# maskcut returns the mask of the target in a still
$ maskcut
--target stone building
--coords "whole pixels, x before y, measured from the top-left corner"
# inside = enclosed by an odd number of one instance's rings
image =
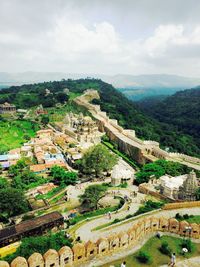
[[[85,143],[86,144],[90,144],[88,143],[95,144],[100,143],[102,134],[103,133],[99,132],[97,122],[92,119],[92,118],[88,116],[84,116],[81,112],[79,115],[71,113],[70,113],[68,114],[67,114],[64,120],[63,131],[67,134],[73,138],[75,138],[83,147]]]
[[[17,112],[16,111],[16,106],[8,103],[6,101],[4,104],[0,104],[0,114],[13,113]]]
[[[196,174],[194,171],[191,171],[187,176],[186,180],[184,181],[182,186],[180,187],[179,198],[185,200],[189,201],[196,200],[196,198],[195,194],[198,187],[198,184]]]
[[[198,184],[196,175],[194,171],[193,171],[188,174],[175,177],[172,177],[168,175],[163,175],[165,176],[160,177],[160,193],[167,197],[171,198],[172,199],[177,199],[189,201],[195,200],[195,194],[198,187]]]
[[[121,184],[126,183],[130,185],[133,184],[134,176],[134,171],[125,161],[120,159],[117,165],[115,165],[111,173],[111,183],[113,186],[117,186]]]

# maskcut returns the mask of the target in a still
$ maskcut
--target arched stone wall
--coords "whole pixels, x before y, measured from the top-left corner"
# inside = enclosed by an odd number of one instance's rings
[[[96,245],[97,243],[98,250],[98,254],[100,254],[104,255],[108,253],[109,249],[109,243],[108,239],[104,238],[100,238],[97,242]]]
[[[112,236],[108,238],[109,242],[109,249],[111,250],[115,250],[119,248],[119,237],[115,235]]]
[[[28,261],[29,267],[44,267],[44,261],[43,256],[39,253],[33,253],[28,259]]]
[[[32,254],[27,260],[22,257],[18,257],[12,261],[10,265],[4,261],[0,261],[0,267],[68,267],[77,266],[84,261],[90,260],[96,256],[100,257],[121,249],[138,244],[139,240],[147,236],[146,234],[148,233],[160,231],[167,232],[171,232],[183,236],[195,238],[200,240],[200,225],[195,223],[190,224],[185,221],[178,222],[175,218],[168,219],[164,218],[158,218],[152,217],[147,219],[143,219],[126,231],[111,236],[107,238],[101,238],[95,243],[89,241],[86,243],[78,243],[74,245],[72,249],[66,246],[62,247],[58,252],[50,248],[43,256],[41,254],[37,253]],[[186,229],[190,229],[190,231],[186,231]]]
[[[45,266],[46,267],[60,267],[59,262],[59,256],[57,251],[52,249],[50,249],[44,254]]]
[[[8,263],[5,261],[0,261],[0,267],[10,267]]]
[[[89,240],[85,245],[86,251],[86,258],[90,259],[96,256],[98,251],[97,248],[97,247],[96,243],[94,243]]]
[[[172,218],[170,219],[169,220],[169,231],[172,233],[178,233],[179,231],[179,223],[176,219]]]
[[[66,246],[65,246],[61,248],[58,253],[59,254],[60,262],[60,267],[65,267],[72,266],[73,260],[73,253],[71,249],[72,248],[70,248]]]
[[[81,261],[85,260],[85,254],[86,248],[85,250],[85,245],[81,243],[78,243],[74,245],[72,249],[74,257],[74,261],[75,263],[79,262],[83,262]]]
[[[11,267],[28,267],[28,264],[25,258],[21,257],[18,257],[14,259],[11,264]]]

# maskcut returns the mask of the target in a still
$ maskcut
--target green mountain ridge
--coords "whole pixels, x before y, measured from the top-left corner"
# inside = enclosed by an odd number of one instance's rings
[[[19,108],[26,108],[36,106],[42,103],[46,108],[51,107],[60,102],[60,100],[57,93],[63,93],[64,89],[68,88],[72,92],[77,93],[81,93],[86,89],[91,88],[99,91],[101,98],[100,100],[96,100],[95,103],[101,104],[101,109],[107,112],[110,117],[118,120],[119,124],[125,128],[129,129],[133,129],[136,131],[136,135],[141,139],[152,140],[160,142],[162,148],[168,148],[172,151],[176,151],[182,153],[186,153],[193,156],[200,156],[200,149],[191,135],[181,132],[176,126],[161,122],[156,119],[152,118],[152,114],[142,111],[139,107],[117,90],[110,84],[104,82],[98,79],[85,79],[73,80],[69,79],[67,80],[63,80],[59,82],[48,82],[33,84],[18,86],[13,86],[7,89],[2,89],[0,92],[0,103],[6,102],[14,103]],[[45,90],[50,89],[51,94],[45,97]]]
[[[154,102],[149,99],[148,103],[145,101],[140,101],[139,105],[145,113],[151,116],[152,118],[165,123],[169,125],[173,125],[180,131],[193,137],[197,145],[200,146],[200,135],[199,137],[200,131],[200,86],[193,89],[189,89],[175,93],[174,95],[168,97],[163,100],[159,101],[154,101]]]

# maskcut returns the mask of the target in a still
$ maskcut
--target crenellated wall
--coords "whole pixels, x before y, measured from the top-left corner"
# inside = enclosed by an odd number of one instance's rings
[[[22,257],[18,257],[13,260],[11,265],[4,261],[0,261],[0,267],[70,267],[74,266],[78,267],[81,263],[89,261],[96,257],[102,257],[106,255],[112,254],[118,251],[123,249],[127,249],[129,246],[136,245],[149,234],[158,231],[174,233],[185,237],[189,236],[196,239],[200,239],[200,225],[193,223],[189,224],[188,222],[184,221],[179,222],[174,218],[167,219],[165,218],[150,217],[139,220],[137,224],[134,224],[131,228],[126,231],[110,236],[107,238],[101,238],[96,242],[89,241],[85,243],[77,243],[71,248],[65,246],[61,248],[58,252],[56,250],[50,249],[43,255],[36,253],[32,254],[28,259]],[[191,226],[191,233],[189,234],[186,230],[187,226]]]

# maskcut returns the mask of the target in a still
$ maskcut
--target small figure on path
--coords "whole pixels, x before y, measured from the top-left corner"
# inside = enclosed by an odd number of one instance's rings
[[[170,263],[169,266],[174,267],[176,262],[176,256],[174,252],[171,257]]]
[[[121,267],[126,267],[126,261],[124,261],[121,265]]]
[[[127,211],[131,210],[130,209],[130,206],[128,204]]]

